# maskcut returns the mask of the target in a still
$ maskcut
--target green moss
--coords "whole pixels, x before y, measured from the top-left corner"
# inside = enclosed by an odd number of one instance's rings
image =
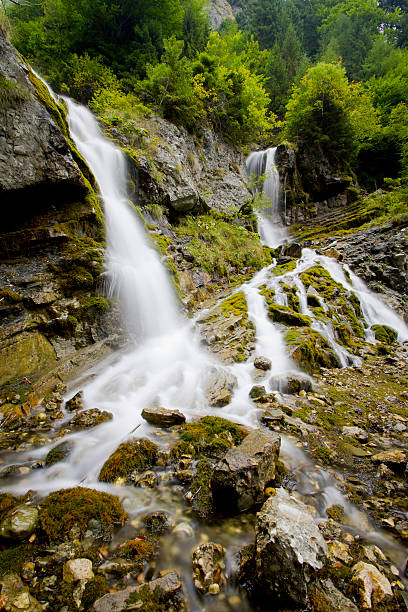
[[[6,493],[0,493],[0,518],[12,508],[20,504],[21,503],[21,499],[17,498],[10,494]]]
[[[83,537],[91,519],[97,519],[104,528],[112,529],[122,524],[126,516],[117,497],[106,493],[86,488],[78,487],[74,488],[61,490],[51,494],[41,503],[40,514],[40,524],[51,543],[61,541],[67,538],[72,527],[78,526]]]
[[[87,582],[84,589],[81,600],[81,605],[84,610],[90,610],[96,600],[102,597],[109,592],[109,585],[106,579],[102,576],[96,576]]]
[[[0,74],[0,109],[4,111],[10,108],[14,108],[29,98],[30,94],[26,86],[14,80],[7,78]]]
[[[399,334],[392,328],[386,325],[373,325],[371,328],[374,332],[376,340],[382,343],[387,344],[391,344],[395,342]]]
[[[142,471],[151,468],[156,462],[158,451],[158,447],[149,440],[143,439],[134,439],[121,444],[111,456],[107,460],[104,464],[99,475],[99,480],[103,482],[112,482],[120,477],[125,477],[135,471]]]
[[[72,449],[72,443],[68,441],[64,441],[66,442],[62,442],[50,450],[47,454],[45,461],[45,466],[49,467],[53,465],[58,462],[63,461],[70,453]]]
[[[287,307],[274,304],[270,304],[268,311],[268,316],[274,321],[289,326],[305,327],[310,326],[311,322],[311,317],[298,313]]]
[[[109,308],[109,304],[106,298],[99,296],[94,296],[89,298],[88,298],[82,302],[81,306],[83,310],[87,311],[93,309],[100,312],[106,311]]]
[[[242,315],[245,320],[248,315],[248,308],[245,295],[242,291],[237,293],[236,293],[221,302],[220,307],[223,314],[227,317],[233,315],[237,316]]]
[[[11,304],[19,303],[23,300],[22,296],[15,292],[11,290],[6,289],[2,289],[1,291],[0,289],[0,302],[5,301]]]
[[[167,248],[171,245],[171,240],[166,235],[157,233],[158,232],[153,232],[149,235],[155,247],[158,251],[161,256],[167,255]]]
[[[146,563],[152,559],[155,553],[155,548],[152,544],[145,540],[136,539],[127,541],[121,548],[120,551],[120,556],[139,564],[140,572]]]
[[[325,464],[329,464],[333,455],[333,451],[332,451],[327,448],[323,446],[321,446],[316,449],[313,452],[315,459]]]
[[[23,563],[31,559],[33,555],[33,547],[29,544],[25,543],[20,545],[6,549],[0,552],[0,576],[13,572],[19,574]]]
[[[292,287],[281,282],[281,288],[285,293],[288,301],[288,305],[290,309],[300,314],[300,301],[298,296],[296,287]]]
[[[339,361],[325,338],[318,331],[308,328],[294,330],[288,331],[285,336],[285,340],[288,346],[290,355],[294,361],[308,373],[313,373],[313,371],[321,367],[334,368],[340,367]]]
[[[296,260],[292,260],[288,262],[280,265],[277,265],[271,270],[274,275],[279,276],[287,273],[293,271],[296,267]]]
[[[208,459],[202,459],[197,463],[196,470],[196,476],[191,486],[192,500],[192,508],[195,514],[202,520],[207,519],[212,513],[213,509],[211,488],[210,484],[213,471],[213,463]]]
[[[259,289],[260,289],[260,294],[264,296],[266,300],[266,302],[269,306],[273,304],[274,304],[274,302],[275,290],[271,289],[269,289],[266,285],[262,285]]]
[[[240,443],[247,434],[247,432],[234,423],[222,418],[216,417],[204,417],[198,421],[190,423],[184,424],[181,440],[176,446],[173,452],[176,456],[186,453],[195,456],[200,456],[217,457],[224,454],[231,447]]]

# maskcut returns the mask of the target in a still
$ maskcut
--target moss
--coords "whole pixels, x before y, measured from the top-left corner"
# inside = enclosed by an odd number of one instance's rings
[[[149,235],[153,243],[153,245],[158,251],[161,256],[163,256],[167,254],[167,248],[171,245],[171,241],[166,235],[157,233],[158,232],[154,232]]]
[[[6,289],[2,289],[1,291],[0,289],[0,302],[4,300],[5,301],[12,304],[18,303],[22,301],[23,300],[22,296],[15,292],[11,290]]]
[[[109,304],[106,298],[99,296],[94,296],[84,300],[81,305],[83,311],[95,310],[99,312],[103,312],[109,309]]]
[[[210,484],[213,471],[213,463],[208,459],[202,459],[197,463],[196,470],[196,476],[191,486],[192,500],[192,508],[197,517],[202,520],[207,519],[211,514],[213,510],[211,488]]]
[[[181,436],[181,442],[178,443],[173,451],[176,456],[186,453],[195,456],[201,456],[217,457],[224,454],[231,447],[240,443],[247,434],[247,432],[234,423],[219,417],[204,417],[198,421],[183,425],[183,432]]]
[[[31,559],[34,551],[32,545],[25,543],[24,544],[18,545],[14,547],[8,548],[0,552],[0,576],[13,572],[19,574],[23,563]]]
[[[321,446],[316,449],[314,449],[313,453],[316,460],[320,461],[325,464],[329,464],[333,455],[333,451],[323,446]]]
[[[120,556],[133,561],[139,565],[139,571],[141,571],[146,563],[152,559],[155,553],[155,548],[152,544],[145,540],[139,539],[134,539],[126,542],[120,549]]]
[[[133,439],[121,444],[111,456],[107,460],[104,464],[99,475],[99,480],[103,482],[112,482],[120,477],[125,477],[135,471],[142,471],[151,468],[156,462],[158,451],[158,447],[149,440],[143,439]]]
[[[241,291],[222,301],[220,306],[222,313],[226,316],[234,315],[236,316],[243,315],[244,318],[247,318],[248,314],[248,308],[244,293]]]
[[[300,314],[300,301],[298,296],[296,287],[292,287],[281,282],[281,288],[285,293],[288,301],[288,305],[290,309]]]
[[[96,576],[87,582],[84,589],[81,600],[81,605],[84,610],[90,610],[92,606],[96,600],[102,597],[109,592],[109,585],[106,579],[102,576]]]
[[[318,331],[308,328],[288,331],[285,336],[285,340],[289,348],[290,355],[306,372],[311,373],[320,367],[335,368],[340,367],[340,363],[327,341]]]
[[[56,356],[55,349],[47,338],[42,334],[37,331],[30,332],[26,331],[18,335],[12,345],[3,347],[0,351],[0,384],[2,384],[20,377],[27,377],[36,376],[46,372],[56,363]]]
[[[308,294],[310,295],[307,295],[307,304],[310,308],[314,308],[318,309],[322,308],[321,305],[321,303],[318,297],[312,294]]]
[[[259,287],[260,291],[260,294],[264,296],[267,304],[270,306],[270,305],[274,304],[274,302],[275,290],[267,288],[266,284]]]
[[[311,322],[311,317],[298,313],[287,307],[274,304],[269,304],[268,315],[273,321],[289,326],[306,327],[310,326]]]
[[[272,273],[277,276],[283,275],[294,270],[295,269],[297,264],[295,260],[292,260],[288,262],[280,265],[275,266],[272,270]]]
[[[391,344],[395,342],[399,334],[392,328],[386,325],[373,325],[371,328],[375,335],[375,339],[380,342],[386,344]]]
[[[0,109],[4,111],[10,108],[14,108],[29,98],[30,94],[27,88],[23,84],[8,78],[0,74]]]
[[[64,460],[70,453],[72,449],[72,443],[68,441],[64,441],[66,442],[62,442],[53,448],[47,453],[45,461],[45,466],[49,467],[59,462]]]
[[[64,489],[51,494],[41,503],[40,514],[40,523],[43,530],[51,542],[62,541],[68,537],[71,529],[75,526],[79,527],[82,537],[87,529],[89,521],[93,519],[99,520],[103,528],[113,529],[114,527],[122,525],[126,517],[118,498],[110,494],[86,488],[76,487],[77,488]]]

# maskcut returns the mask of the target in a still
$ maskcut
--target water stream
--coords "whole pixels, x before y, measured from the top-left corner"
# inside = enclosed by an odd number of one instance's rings
[[[97,407],[114,415],[114,419],[93,429],[68,435],[75,445],[68,460],[4,483],[4,488],[16,493],[25,493],[29,488],[45,494],[52,490],[81,485],[120,494],[133,526],[138,527],[141,515],[156,509],[164,509],[181,529],[166,539],[156,571],[170,567],[178,567],[182,574],[193,609],[250,610],[249,605],[231,584],[225,594],[214,601],[198,597],[192,585],[190,551],[198,542],[212,539],[227,547],[229,567],[233,564],[234,552],[251,537],[251,517],[246,515],[211,526],[198,526],[180,492],[164,469],[157,489],[148,490],[135,487],[106,485],[97,480],[101,466],[110,454],[137,428],[137,437],[150,436],[159,446],[167,447],[173,439],[171,434],[152,428],[141,417],[142,408],[155,404],[181,410],[188,419],[214,413],[249,427],[259,427],[259,411],[247,396],[253,383],[253,361],[225,366],[239,379],[231,404],[221,410],[210,408],[205,397],[204,384],[209,369],[219,366],[215,358],[201,347],[193,323],[181,315],[167,272],[145,235],[142,225],[127,199],[125,161],[121,152],[101,134],[95,118],[87,109],[67,100],[69,123],[73,140],[95,175],[104,205],[107,231],[106,269],[111,293],[120,297],[125,322],[136,341],[127,351],[99,365],[92,379],[84,388],[85,408]],[[266,356],[272,360],[271,377],[282,376],[298,370],[287,354],[282,331],[268,318],[265,300],[258,288],[264,285],[276,290],[284,305],[284,294],[279,294],[279,281],[295,286],[304,314],[314,315],[307,307],[306,293],[298,274],[317,263],[321,264],[339,284],[355,292],[360,300],[367,330],[374,323],[388,324],[397,330],[400,340],[408,339],[408,329],[395,313],[368,290],[360,279],[333,260],[305,248],[294,270],[277,278],[271,272],[271,267],[263,269],[237,290],[245,292],[249,316],[256,328],[256,355]],[[282,456],[297,480],[296,489],[316,504],[318,516],[323,517],[325,508],[339,502],[346,506],[352,526],[368,535],[372,528],[360,512],[350,506],[335,487],[335,479],[323,470],[318,470],[293,438],[283,437]],[[263,189],[268,198],[268,207],[258,213],[262,241],[274,248],[286,240],[286,232],[277,221],[279,196],[279,178],[274,162],[275,148],[266,152],[253,153],[248,160],[248,170],[257,176],[266,173]],[[330,325],[314,319],[313,324],[327,339],[343,365],[356,364],[357,358],[337,343]],[[53,444],[10,457],[11,463],[43,460]],[[389,548],[399,549],[387,540]]]

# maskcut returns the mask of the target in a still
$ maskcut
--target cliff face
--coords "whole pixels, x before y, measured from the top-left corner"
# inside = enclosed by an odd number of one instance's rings
[[[29,70],[10,44],[0,28],[0,194],[3,215],[0,239],[0,384],[17,385],[21,388],[21,377],[26,393],[32,394],[37,379],[49,373],[48,387],[56,371],[63,373],[74,369],[78,351],[99,347],[111,332],[111,310],[104,299],[95,297],[102,269],[103,227],[99,203],[90,183],[93,179],[83,161],[70,142],[63,109],[54,102],[45,86]]]

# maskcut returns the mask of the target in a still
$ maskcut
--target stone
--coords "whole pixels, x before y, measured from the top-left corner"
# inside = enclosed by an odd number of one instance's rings
[[[113,419],[113,415],[109,412],[100,410],[96,408],[85,410],[80,412],[69,421],[66,426],[75,430],[82,430],[91,428]]]
[[[289,598],[294,604],[302,606],[306,605],[308,592],[308,585],[314,576],[323,566],[327,553],[327,546],[317,525],[307,507],[283,488],[278,488],[275,495],[269,498],[262,507],[257,516],[256,535],[256,553],[255,558],[257,573],[257,578],[270,596],[279,595]]]
[[[209,371],[204,384],[204,392],[211,407],[222,407],[228,405],[231,401],[232,397],[232,393],[237,383],[236,377],[228,372],[226,369],[217,367],[212,367]]]
[[[249,393],[249,397],[254,400],[256,400],[265,395],[266,395],[266,390],[264,386],[259,385],[255,385],[250,389]]]
[[[127,610],[143,609],[143,602],[152,601],[154,594],[154,602],[158,609],[170,609],[173,605],[176,610],[184,610],[184,596],[182,590],[182,585],[179,573],[173,570],[163,574],[154,580],[138,586],[131,586],[115,593],[110,593],[95,601],[91,610],[94,612],[116,612]]]
[[[275,376],[270,379],[270,383],[272,388],[283,393],[293,395],[298,395],[301,391],[308,392],[312,390],[312,381],[308,376],[300,374],[295,375],[281,376]]]
[[[211,487],[214,505],[219,510],[226,514],[230,514],[247,510],[256,503],[262,500],[265,487],[275,476],[275,469],[279,454],[280,446],[280,436],[276,433],[257,430],[251,432],[239,446],[230,449],[222,460],[215,466],[211,479]]]
[[[92,563],[89,559],[83,558],[69,560],[63,567],[63,580],[68,583],[76,582],[82,580],[89,580],[93,578],[94,574],[92,570]]]
[[[75,444],[71,441],[67,440],[62,442],[53,448],[47,453],[45,461],[45,466],[49,467],[53,465],[58,462],[63,461],[69,456]]]
[[[300,258],[302,253],[302,248],[300,244],[296,243],[291,243],[285,247],[285,255],[290,257],[293,258]]]
[[[311,584],[309,588],[309,602],[312,612],[358,612],[358,608],[354,603],[344,596],[342,592],[337,589],[333,584],[331,580],[322,580]]]
[[[270,370],[272,366],[272,364],[271,360],[266,357],[260,356],[259,356],[254,359],[254,367],[261,370],[266,371]]]
[[[399,449],[394,449],[392,450],[384,451],[372,456],[371,459],[372,463],[384,464],[392,470],[397,473],[404,473],[407,466],[408,456],[406,452]]]
[[[0,533],[1,537],[12,539],[21,540],[30,536],[37,527],[39,515],[37,507],[31,506],[26,506],[22,505],[10,510],[3,519],[0,524]]]
[[[29,581],[33,579],[35,575],[35,565],[32,561],[28,561],[23,563],[21,571],[21,576],[24,580]]]
[[[27,586],[25,586],[18,575],[14,573],[4,575],[0,579],[1,597],[5,605],[4,609],[14,612],[16,610],[23,610],[26,612],[42,612],[43,606],[31,595]]]
[[[225,557],[226,553],[223,547],[219,544],[212,542],[207,542],[193,549],[192,558],[193,578],[195,587],[202,593],[206,593],[217,594],[226,583],[226,579],[224,574],[225,566]],[[214,589],[214,583],[219,587]]]
[[[357,584],[360,602],[362,607],[370,609],[375,605],[393,597],[393,594],[390,582],[375,566],[362,562],[358,562],[352,569],[353,575],[352,582]]]
[[[145,526],[148,531],[155,535],[161,535],[171,529],[171,525],[169,519],[167,515],[164,511],[156,511],[142,517],[141,521]]]
[[[65,409],[70,412],[81,410],[84,408],[83,399],[83,393],[84,392],[80,391],[79,392],[75,394],[72,398],[67,401],[65,405]]]
[[[353,558],[348,551],[348,547],[343,543],[337,540],[327,542],[328,548],[328,559],[333,563],[340,561],[346,565],[352,562]]]
[[[142,417],[150,424],[159,427],[166,428],[184,423],[186,420],[185,416],[177,409],[173,409],[171,410],[160,407],[158,408],[144,408],[142,412]]]
[[[361,428],[356,426],[345,426],[342,428],[342,432],[343,436],[350,438],[353,438],[363,443],[368,441],[368,437],[369,437],[367,432]]]

